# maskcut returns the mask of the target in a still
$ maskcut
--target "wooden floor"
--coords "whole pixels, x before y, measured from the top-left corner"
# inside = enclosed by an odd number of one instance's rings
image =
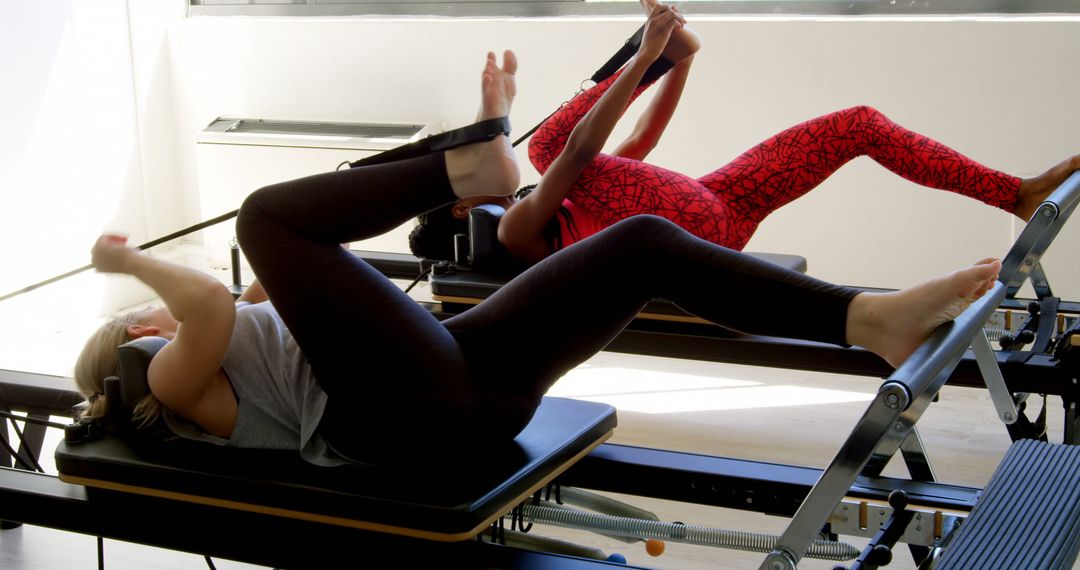
[[[613,442],[824,468],[865,408],[880,380],[603,353],[569,374],[553,388],[550,394],[611,402],[619,408],[619,425]],[[939,402],[932,405],[919,425],[939,481],[983,487],[1010,443],[1004,427],[996,421],[986,391],[946,387]],[[25,526],[0,533],[0,568],[13,570],[96,568],[96,542],[90,537]],[[664,556],[651,558],[640,544],[627,544],[577,531],[538,527],[533,531],[596,546],[609,553],[622,553],[630,563],[662,569],[756,569],[764,555],[668,543]],[[652,510],[663,520],[746,531],[780,534],[787,519],[623,496],[634,505]],[[189,569],[208,568],[201,556],[109,541],[105,542],[106,569]],[[1058,400],[1050,401],[1051,441],[1061,441],[1062,412]],[[906,551],[899,551],[891,569],[915,568]],[[800,569],[830,569],[836,563],[806,559]],[[255,568],[244,564],[215,559],[216,568]],[[887,474],[903,475],[903,470],[890,465]],[[849,541],[860,548],[865,542]]]

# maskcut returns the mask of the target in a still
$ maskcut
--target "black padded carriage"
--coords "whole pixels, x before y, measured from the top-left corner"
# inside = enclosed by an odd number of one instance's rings
[[[463,462],[429,465],[418,461],[405,470],[358,465],[329,468],[306,464],[296,452],[228,449],[198,442],[182,441],[138,443],[114,433],[83,443],[61,443],[56,451],[56,463],[62,482],[160,497],[442,541],[466,540],[478,533],[609,437],[617,422],[613,408],[603,404],[546,397],[530,425],[508,446],[490,447],[478,433],[476,446],[485,446]]]
[[[546,397],[531,422],[514,441],[495,445],[478,432],[474,446],[455,461],[432,464],[419,457],[395,466],[353,465],[329,468],[307,464],[297,452],[227,448],[188,440],[139,437],[129,431],[105,427],[89,437],[76,437],[76,430],[55,451],[60,480],[94,489],[106,489],[441,541],[457,541],[471,538],[608,438],[616,425],[615,409],[606,404]],[[145,364],[162,344],[150,336],[127,344],[120,350],[122,397],[109,396],[126,408],[140,397],[145,386]]]

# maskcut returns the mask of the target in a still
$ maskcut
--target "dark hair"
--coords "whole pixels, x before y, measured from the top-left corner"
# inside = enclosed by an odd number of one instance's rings
[[[527,196],[536,188],[537,184],[529,184],[518,189],[515,193],[515,199],[520,200]]]
[[[454,204],[450,204],[428,212],[417,217],[417,224],[409,234],[409,247],[413,254],[420,258],[450,261],[454,261],[454,235],[459,234],[469,235],[468,221],[454,216],[452,210]]]

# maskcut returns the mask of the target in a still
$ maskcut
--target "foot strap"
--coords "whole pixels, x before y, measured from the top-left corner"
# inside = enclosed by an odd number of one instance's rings
[[[624,65],[638,50],[642,40],[645,27],[643,24],[631,37],[626,40],[621,48],[591,76],[590,80],[595,83],[599,83],[608,78]]]
[[[417,141],[403,145],[357,161],[348,163],[351,168],[388,163],[426,155],[438,151],[443,151],[469,144],[489,141],[501,135],[508,135],[511,129],[508,117],[500,117],[482,121],[460,128],[433,135]]]

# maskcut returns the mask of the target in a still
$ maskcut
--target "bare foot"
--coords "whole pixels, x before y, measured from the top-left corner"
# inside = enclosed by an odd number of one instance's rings
[[[856,296],[849,307],[847,322],[847,342],[869,349],[885,359],[890,365],[897,367],[913,353],[918,347],[938,326],[955,318],[992,287],[1001,269],[1001,261],[994,259],[985,259],[974,265],[900,291],[881,293],[865,292]]]
[[[699,36],[686,24],[675,29],[670,36],[667,44],[661,55],[673,63],[677,63],[695,54],[700,49],[701,43]],[[660,4],[660,0],[639,0],[647,15],[651,14],[656,5]],[[672,5],[672,9],[677,11],[676,7]]]
[[[516,84],[515,77],[517,66],[516,56],[512,51],[506,50],[503,55],[504,63],[501,69],[497,64],[496,55],[492,52],[488,52],[485,67],[482,73],[482,105],[477,117],[477,121],[509,115],[510,110],[513,100],[516,95]]]
[[[446,152],[446,166],[453,190],[458,197],[463,198],[474,196],[504,196],[512,194],[519,185],[520,173],[509,137],[504,135],[490,141],[463,146]],[[517,67],[516,57],[512,51],[506,50],[503,56],[503,66],[498,66],[495,54],[489,51],[482,75],[481,96],[481,108],[477,117],[477,121],[494,118],[508,116],[516,91],[515,75]]]
[[[1019,187],[1017,203],[1013,211],[1015,215],[1026,221],[1030,220],[1041,203],[1069,177],[1073,172],[1080,170],[1080,154],[1056,165],[1043,174],[1031,179],[1024,179]]]

